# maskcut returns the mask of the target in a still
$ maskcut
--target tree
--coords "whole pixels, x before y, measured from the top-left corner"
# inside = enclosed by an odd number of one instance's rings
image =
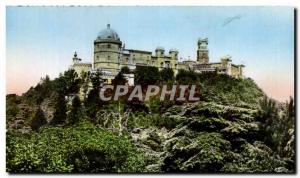
[[[112,84],[115,85],[125,85],[127,82],[127,80],[124,76],[122,72],[119,72],[115,77],[113,80]]]
[[[80,111],[81,103],[79,98],[77,95],[73,98],[70,112],[68,114],[68,123],[70,124],[74,124],[78,122],[80,117]]]
[[[59,94],[56,101],[55,105],[54,109],[55,107],[55,111],[53,117],[53,118],[50,123],[53,125],[60,124],[61,124],[65,123],[66,117],[66,112],[67,110],[66,105],[65,96],[61,94]]]
[[[295,109],[294,100],[291,96],[290,99],[290,101],[285,103],[284,113],[282,117],[282,121],[281,125],[280,125],[282,129],[280,150],[280,155],[283,157],[290,158],[293,160],[295,160],[295,135],[294,137],[295,131]]]
[[[282,157],[290,158],[294,161],[294,124],[295,126],[294,119],[295,115],[294,106],[294,102],[292,98],[285,105],[285,106],[281,112],[274,99],[269,99],[265,96],[263,100],[260,103],[260,109],[258,113],[258,118],[262,123],[262,134],[264,137],[264,142],[273,149],[276,153]]]
[[[123,66],[125,67],[122,67],[120,72],[124,74],[128,74],[132,72],[130,70],[127,66]]]
[[[198,74],[193,71],[191,71],[180,69],[179,71],[178,69],[178,74],[176,76],[176,81],[181,84],[197,84],[198,82]]]
[[[102,76],[101,72],[97,71],[97,72],[91,75],[92,90],[89,92],[87,97],[85,101],[84,102],[85,109],[87,116],[94,120],[97,112],[102,104],[101,99],[100,101],[99,94],[100,90],[102,81],[101,74]]]
[[[33,117],[30,125],[32,130],[36,131],[43,125],[47,124],[47,121],[44,115],[44,114],[43,110],[39,107],[35,113]]]
[[[100,71],[96,71],[98,72],[91,74],[91,84],[92,82],[93,89],[98,90],[100,89],[100,86],[102,82],[102,77],[101,79],[102,73]]]
[[[170,68],[165,68],[161,70],[160,73],[160,79],[162,82],[166,82],[173,81],[174,79],[174,73],[172,69]]]
[[[31,87],[24,95],[29,104],[37,104],[39,105],[46,97],[50,97],[50,96],[53,92],[53,83],[50,79],[48,75],[46,75],[44,79],[43,76],[40,80],[40,81],[35,87]]]
[[[270,100],[267,96],[263,96],[265,97],[259,102],[260,109],[259,107],[258,113],[258,117],[257,117],[260,122],[262,122],[261,128],[263,139],[264,142],[275,151],[277,150],[278,140],[278,134],[274,134],[279,132],[278,131],[277,129],[275,132],[277,122],[280,121],[278,113],[278,108],[276,103],[275,100],[271,99]]]
[[[89,88],[90,78],[90,72],[82,72],[81,75],[81,83],[80,81],[83,91],[83,96],[84,96],[83,100],[87,99],[86,98],[87,93]]]
[[[151,85],[156,84],[159,80],[159,72],[157,67],[149,66],[137,66],[134,73],[135,79],[135,84],[147,85]]]
[[[78,92],[80,88],[80,79],[77,74],[75,70],[71,69],[72,70],[65,71],[64,74],[60,74],[59,77],[55,81],[56,86],[55,87],[57,92],[61,94],[66,96],[66,95],[78,93]]]

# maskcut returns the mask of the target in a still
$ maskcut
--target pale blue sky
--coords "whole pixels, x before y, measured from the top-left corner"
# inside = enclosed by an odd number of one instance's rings
[[[77,51],[80,57],[85,61],[92,62],[93,56],[93,43],[99,31],[106,27],[107,22],[119,34],[121,41],[125,43],[127,48],[153,51],[158,46],[163,46],[167,50],[171,48],[179,49],[179,57],[195,59],[197,39],[205,37],[209,38],[210,61],[219,61],[219,58],[227,54],[231,55],[234,63],[242,63],[246,65],[245,75],[254,79],[270,96],[283,100],[293,93],[294,59],[294,43],[293,8],[287,7],[100,7],[7,7],[6,27],[7,63],[7,91],[21,93],[37,82],[39,78],[49,73],[51,79],[70,66],[73,52]],[[235,17],[229,24],[223,25],[230,17]]]

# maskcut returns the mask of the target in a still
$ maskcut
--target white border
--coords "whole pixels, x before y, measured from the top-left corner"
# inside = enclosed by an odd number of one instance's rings
[[[137,5],[142,6],[162,6],[160,5],[169,6],[175,5],[178,6],[286,6],[295,7],[299,10],[299,0],[250,0],[246,1],[236,0],[207,0],[203,1],[191,0],[169,0],[171,1],[163,0],[97,0],[33,0],[0,0],[0,12],[1,16],[0,21],[0,40],[1,38],[0,47],[0,113],[0,129],[1,131],[0,136],[1,140],[0,153],[1,162],[0,163],[0,167],[1,177],[6,177],[10,176],[5,172],[5,166],[6,162],[5,157],[5,129],[6,125],[5,120],[5,104],[6,86],[5,88],[6,78],[5,72],[6,64],[6,60],[5,55],[6,51],[5,44],[6,46],[5,19],[5,7],[10,5],[14,6],[18,5],[27,6],[33,6],[40,5],[51,6],[62,5],[67,6],[72,5],[79,6],[77,5],[84,6],[91,5],[95,6],[102,5],[117,6],[122,5],[129,6],[133,6]],[[92,176],[112,177],[108,175],[94,175]],[[297,134],[299,131],[299,125],[297,120]],[[61,177],[68,177],[71,175],[58,175]],[[299,29],[297,32],[298,38],[297,40],[299,41]],[[23,175],[16,175],[13,177],[20,177]],[[299,140],[297,135],[297,144],[299,144]],[[127,177],[134,175],[121,175]],[[241,177],[244,175],[236,175],[236,177]],[[269,175],[261,175],[267,177],[272,177]],[[86,177],[87,175],[75,175],[78,176],[82,176]],[[299,51],[299,43],[296,50]],[[299,18],[297,19],[297,24],[299,24]],[[297,76],[297,83],[299,82],[299,78]],[[297,149],[297,153],[300,154],[299,149]],[[158,177],[160,175],[153,175],[154,177]],[[175,175],[164,175],[170,177]],[[299,70],[299,61],[297,67]],[[196,176],[204,176],[202,175],[193,175]],[[144,177],[148,175],[140,175]],[[299,104],[296,108],[299,109]],[[296,165],[299,165],[298,161]],[[299,17],[299,11],[298,12],[298,17]]]

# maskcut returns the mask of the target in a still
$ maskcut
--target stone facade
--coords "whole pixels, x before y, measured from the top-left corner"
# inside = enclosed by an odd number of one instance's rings
[[[121,68],[126,66],[133,71],[138,66],[152,66],[156,67],[160,70],[164,68],[172,68],[176,76],[179,69],[192,70],[200,73],[203,72],[216,72],[222,74],[226,74],[238,78],[243,77],[243,65],[238,65],[232,64],[231,56],[226,56],[220,59],[220,62],[212,63],[209,62],[209,51],[207,47],[208,43],[208,38],[198,40],[197,56],[197,60],[184,60],[180,62],[178,60],[178,50],[174,49],[170,49],[167,53],[163,47],[157,47],[153,56],[152,51],[147,51],[132,49],[126,49],[124,45],[115,31],[111,29],[109,23],[106,29],[100,31],[94,43],[94,53],[93,68],[91,63],[82,63],[75,52],[73,59],[72,69],[73,67],[77,73],[100,70],[103,74],[103,76],[107,83],[111,83],[111,80],[117,75]],[[131,76],[131,81],[133,76]]]
[[[81,75],[82,72],[87,72],[92,70],[92,64],[90,63],[85,63],[81,62],[81,59],[77,57],[77,54],[76,51],[73,57],[73,63],[72,68],[76,71],[78,75]]]

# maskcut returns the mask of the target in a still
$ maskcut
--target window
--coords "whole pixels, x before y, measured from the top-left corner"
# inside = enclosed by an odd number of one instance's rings
[[[109,44],[108,43],[107,48],[111,48],[111,44]]]

